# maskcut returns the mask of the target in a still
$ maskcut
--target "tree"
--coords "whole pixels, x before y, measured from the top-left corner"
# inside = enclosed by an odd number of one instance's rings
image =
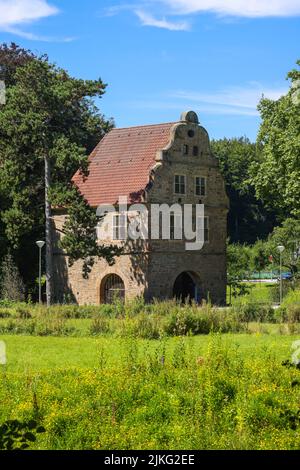
[[[291,79],[291,86],[289,92],[278,100],[274,101],[263,98],[259,105],[262,121],[257,141],[259,145],[263,146],[261,157],[258,162],[254,162],[251,169],[252,181],[256,190],[257,197],[262,199],[267,206],[271,208],[275,208],[281,212],[281,220],[285,219],[287,213],[296,216],[300,215],[300,70],[293,70],[288,74],[288,78]],[[300,60],[296,63],[300,66]]]
[[[0,58],[6,65],[0,70],[8,84],[6,105],[0,108],[0,187],[1,219],[7,241],[16,251],[24,256],[24,248],[30,246],[35,250],[34,241],[44,235],[45,220],[47,223],[48,240],[51,211],[51,205],[58,197],[62,204],[64,200],[68,202],[70,211],[72,204],[69,194],[73,194],[73,203],[78,204],[79,195],[72,190],[71,177],[78,168],[84,175],[88,175],[88,160],[87,156],[113,124],[111,120],[106,120],[96,107],[93,99],[104,94],[106,86],[101,80],[82,80],[73,78],[64,70],[49,63],[46,56],[38,57],[13,45],[9,46],[3,45],[0,49]],[[93,255],[106,257],[111,261],[107,248],[98,247],[90,237],[91,245],[87,251],[85,267],[93,263]],[[77,244],[81,242],[79,236],[69,237],[69,248],[74,255],[80,251],[80,258],[84,257],[84,253],[75,246],[70,246],[71,242]],[[87,230],[95,230],[93,211],[88,211],[84,222]],[[48,243],[48,263],[51,263],[51,243]],[[48,266],[48,284],[50,284],[51,273]],[[31,251],[31,258],[36,254]],[[25,260],[27,269],[29,263]]]
[[[229,303],[231,304],[232,290],[235,297],[238,295],[244,294],[246,288],[242,281],[247,277],[249,272],[250,256],[250,249],[246,245],[234,244],[227,244],[227,282],[229,286],[230,290],[230,299]]]
[[[95,228],[101,219],[96,215],[96,211],[90,207],[86,200],[82,197],[77,188],[71,187],[67,192],[63,190],[57,191],[54,200],[55,205],[65,207],[68,213],[66,221],[61,232],[63,236],[58,245],[68,254],[68,262],[71,267],[76,260],[82,259],[83,263],[83,277],[87,278],[94,263],[95,257],[104,257],[109,265],[113,265],[115,257],[120,255],[123,251],[121,248],[113,245],[102,246],[98,244],[97,234]]]
[[[282,260],[283,266],[287,268],[291,273],[294,279],[295,278],[299,277],[300,267],[300,219],[295,219],[289,218],[284,221],[281,226],[275,228],[273,232],[270,237],[270,250],[274,259],[274,261],[278,266],[280,261],[280,256],[278,251],[277,246],[282,245],[286,248],[282,254]]]
[[[1,283],[0,298],[5,300],[16,301],[24,301],[25,297],[25,287],[22,279],[19,273],[19,271],[13,259],[12,255],[9,252],[5,257],[3,261],[0,269],[1,277]]]
[[[253,270],[259,272],[259,274],[270,265],[270,253],[269,244],[261,240],[258,240],[251,248],[251,266]]]
[[[270,211],[266,210],[261,201],[255,195],[255,190],[253,186],[249,181],[251,164],[259,159],[261,148],[255,144],[250,142],[245,136],[241,138],[225,139],[216,141],[212,141],[212,148],[220,163],[220,168],[225,180],[227,193],[230,200],[230,207],[228,219],[228,232],[231,242],[238,243],[255,243],[258,238],[266,238],[273,228],[276,220],[276,215]]]
[[[0,45],[0,80],[4,81],[7,88],[15,84],[15,75],[18,68],[23,66],[35,58],[34,54],[29,50],[20,47],[14,43],[9,44],[11,45],[4,44]],[[45,55],[39,58],[47,60],[47,56]]]

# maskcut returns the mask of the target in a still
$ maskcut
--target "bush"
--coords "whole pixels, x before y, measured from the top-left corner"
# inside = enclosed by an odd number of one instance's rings
[[[249,324],[247,323],[253,322],[268,323],[268,322],[272,323],[276,321],[275,312],[270,304],[262,304],[254,301],[250,299],[245,298],[238,300],[231,310],[235,314],[236,314],[240,321]]]
[[[291,323],[296,323],[300,322],[300,290],[290,290],[286,297],[284,298],[282,303],[277,313],[279,321]]]
[[[25,286],[23,281],[20,275],[17,267],[14,262],[13,258],[9,252],[5,257],[2,264],[0,269],[1,277],[1,282],[0,297],[5,300],[10,301],[23,301],[25,298]]]
[[[106,333],[108,333],[110,329],[109,322],[107,318],[106,318],[102,315],[97,315],[99,316],[94,317],[89,330],[91,335],[96,335]]]
[[[152,314],[143,313],[136,316],[131,322],[130,335],[146,339],[157,339],[161,336],[160,327],[160,322],[158,317]]]
[[[164,330],[168,336],[180,336],[190,334],[194,335],[201,334],[208,334],[212,331],[216,331],[225,333],[230,332],[241,331],[243,328],[237,317],[233,314],[228,314],[228,311],[221,310],[213,308],[208,304],[201,307],[195,305],[179,308],[167,316],[165,321]]]

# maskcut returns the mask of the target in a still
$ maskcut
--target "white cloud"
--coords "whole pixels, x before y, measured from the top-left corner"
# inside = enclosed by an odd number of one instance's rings
[[[158,0],[169,7],[173,13],[182,14],[182,15],[208,12],[212,12],[220,15],[244,17],[279,17],[296,16],[300,15],[300,0]]]
[[[165,19],[167,18],[158,19],[152,16],[152,15],[140,10],[136,10],[135,12],[136,14],[140,20],[142,25],[145,26],[151,26],[166,29],[173,31],[185,31],[189,29],[189,24],[186,22],[172,22],[168,20]]]
[[[113,16],[120,13],[125,10],[132,11],[138,16],[143,26],[149,26],[167,29],[173,31],[187,30],[191,29],[190,21],[178,21],[170,20],[169,17],[179,16],[183,17],[186,16],[190,17],[197,14],[211,13],[221,17],[240,17],[253,18],[276,17],[287,17],[300,16],[300,0],[143,0],[138,3],[134,0],[132,2],[128,2],[110,7],[105,9],[105,16]]]
[[[181,90],[173,91],[159,97],[153,97],[149,100],[143,100],[132,102],[129,105],[139,108],[166,110],[171,109],[175,110],[192,109],[198,112],[213,115],[230,115],[256,117],[260,115],[257,109],[259,102],[263,96],[273,100],[277,100],[288,92],[288,88],[275,86],[274,87],[266,86],[256,82],[250,82],[243,87],[239,86],[233,86],[207,93]]]
[[[49,16],[57,14],[59,11],[56,7],[51,5],[45,0],[0,0],[0,30],[21,36],[26,38],[35,40],[39,39],[46,40],[53,40],[50,38],[44,38],[18,28],[23,25],[32,23]]]
[[[196,107],[198,109],[215,114],[225,114],[246,115],[253,116],[258,115],[257,106],[263,95],[267,98],[274,100],[276,100],[288,92],[288,88],[280,87],[266,87],[259,83],[255,82],[251,82],[244,87],[230,87],[211,93],[203,93],[179,90],[170,94],[171,97],[185,102],[187,107]]]

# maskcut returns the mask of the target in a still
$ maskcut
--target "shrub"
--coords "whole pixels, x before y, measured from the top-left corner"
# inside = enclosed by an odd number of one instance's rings
[[[29,309],[28,308],[18,307],[17,306],[15,315],[17,318],[24,319],[28,319],[32,318],[32,316]]]
[[[201,307],[194,305],[180,308],[168,315],[165,321],[164,328],[167,335],[171,335],[180,336],[190,334],[194,335],[201,334],[208,334],[210,331],[229,332],[241,331],[243,327],[237,317],[233,314],[228,314],[228,311],[221,310],[213,308],[208,304]]]
[[[45,431],[44,427],[39,425],[36,421],[32,420],[25,422],[21,422],[17,420],[11,420],[7,421],[0,426],[0,450],[24,450],[29,448],[31,443],[36,442],[36,434],[44,433]]]
[[[158,339],[160,336],[160,322],[158,317],[152,314],[151,315],[144,313],[137,315],[132,321],[132,326],[131,331],[132,335],[138,337],[146,339]]]
[[[96,335],[106,333],[108,333],[110,329],[109,320],[102,315],[97,315],[99,316],[94,317],[89,330],[91,335]]]
[[[283,300],[282,304],[278,310],[277,314],[279,321],[287,322],[292,323],[296,323],[300,322],[300,290],[290,290],[286,297]]]
[[[22,279],[20,275],[17,267],[14,262],[12,255],[9,252],[5,257],[2,264],[0,269],[1,275],[1,281],[0,298],[10,301],[23,301],[25,298],[25,286]]]
[[[276,320],[275,314],[274,310],[270,304],[263,304],[254,301],[250,299],[244,298],[237,301],[235,305],[232,307],[231,311],[236,314],[240,321],[245,323],[256,322],[275,322]]]

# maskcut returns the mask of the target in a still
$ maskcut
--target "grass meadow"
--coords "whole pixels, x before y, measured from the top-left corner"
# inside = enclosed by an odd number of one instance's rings
[[[171,449],[300,449],[300,371],[291,361],[292,346],[300,337],[299,323],[287,321],[283,323],[274,317],[269,322],[244,320],[245,312],[239,316],[236,309],[218,311],[211,307],[181,306],[171,302],[150,307],[140,304],[99,308],[66,306],[55,307],[49,312],[33,306],[1,306],[0,311],[0,341],[6,342],[7,364],[0,366],[0,425],[12,419],[24,423],[34,420],[46,430],[29,443],[31,449]]]

